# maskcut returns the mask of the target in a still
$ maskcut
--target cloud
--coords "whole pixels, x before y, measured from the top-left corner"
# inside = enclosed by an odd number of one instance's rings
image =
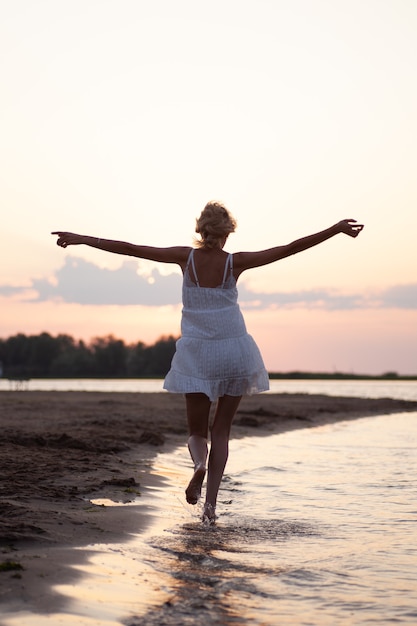
[[[21,294],[22,292],[27,290],[27,288],[17,287],[6,285],[1,286],[0,284],[0,295],[7,297],[18,294]]]
[[[404,309],[417,309],[417,284],[411,284],[407,285],[400,285],[391,287],[387,289],[380,294],[380,298],[381,302],[384,307],[392,307]]]
[[[259,293],[247,289],[245,283],[239,284],[239,300],[243,308],[248,309],[283,308],[321,308],[329,310],[347,310],[361,308],[368,308],[363,295],[342,295],[330,290],[320,289],[305,290],[292,292]]]
[[[65,302],[94,305],[139,305],[156,306],[176,304],[181,300],[181,276],[175,272],[166,276],[160,274],[158,270],[154,269],[150,276],[142,276],[137,273],[137,261],[126,261],[116,270],[101,268],[90,262],[76,258],[68,257],[63,267],[56,272],[54,283],[44,279],[33,279],[32,287],[38,294],[36,300],[41,301],[59,299]]]
[[[156,267],[148,275],[138,274],[138,263],[134,260],[125,261],[118,269],[111,270],[99,267],[93,263],[74,257],[67,257],[64,264],[55,274],[53,280],[43,279],[33,279],[29,287],[0,286],[0,294],[7,297],[31,293],[33,302],[41,302],[54,300],[87,305],[134,305],[151,306],[178,305],[181,301],[182,277],[177,271],[164,276]],[[417,309],[417,284],[393,286],[377,293],[342,294],[332,289],[316,289],[287,292],[257,292],[248,288],[243,280],[239,284],[239,300],[243,309],[261,310],[272,308],[312,308],[330,310],[347,310],[377,308]]]

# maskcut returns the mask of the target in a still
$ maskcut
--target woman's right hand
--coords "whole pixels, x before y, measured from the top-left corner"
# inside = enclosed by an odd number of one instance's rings
[[[59,236],[56,242],[58,246],[65,248],[69,245],[78,245],[83,243],[84,237],[80,235],[74,233],[63,231],[54,231],[50,234]]]

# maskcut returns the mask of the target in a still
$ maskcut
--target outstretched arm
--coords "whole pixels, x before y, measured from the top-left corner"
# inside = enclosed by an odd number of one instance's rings
[[[236,279],[244,270],[265,265],[306,250],[323,242],[340,233],[343,233],[352,237],[357,237],[363,228],[363,225],[357,224],[356,220],[350,219],[345,219],[329,228],[319,232],[294,241],[289,244],[268,249],[256,252],[242,252],[234,255],[234,265]]]
[[[57,245],[64,248],[70,245],[78,245],[83,244],[105,251],[118,254],[125,255],[156,261],[168,263],[177,263],[183,267],[185,265],[190,249],[184,246],[162,248],[138,245],[126,242],[81,235],[74,233],[62,231],[55,231],[50,234],[58,235]]]

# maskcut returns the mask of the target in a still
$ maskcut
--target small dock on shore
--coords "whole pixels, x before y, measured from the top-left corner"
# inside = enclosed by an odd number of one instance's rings
[[[9,377],[7,380],[9,381],[9,385],[11,390],[20,391],[24,390],[28,390],[29,386],[30,378],[28,377]]]

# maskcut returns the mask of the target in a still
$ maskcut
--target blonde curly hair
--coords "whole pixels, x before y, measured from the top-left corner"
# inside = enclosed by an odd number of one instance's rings
[[[222,240],[235,230],[237,226],[237,222],[223,204],[217,201],[210,201],[205,206],[200,216],[196,221],[196,225],[195,232],[199,234],[201,239],[196,240],[196,246],[200,248],[216,248]]]

